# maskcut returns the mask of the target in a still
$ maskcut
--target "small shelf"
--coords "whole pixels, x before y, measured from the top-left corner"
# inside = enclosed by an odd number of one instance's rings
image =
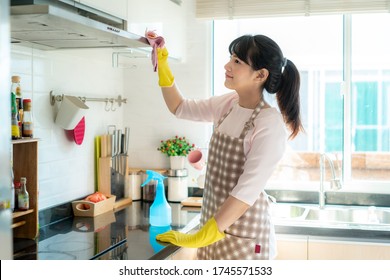
[[[16,210],[12,215],[13,219],[12,224],[14,238],[23,238],[34,239],[39,235],[38,222],[38,195],[39,191],[38,184],[38,148],[39,138],[27,138],[17,139],[19,140],[12,140],[13,168],[15,181],[19,181],[24,176],[27,180],[27,185],[26,185],[30,200],[29,205],[30,209],[25,211],[21,210]]]
[[[13,217],[14,219],[20,217],[34,212],[34,209],[27,209],[29,210],[21,211],[17,211],[13,212]]]
[[[22,220],[24,221],[20,221],[12,224],[12,229],[22,226],[26,224],[26,221]]]
[[[40,139],[36,138],[29,138],[25,137],[27,138],[16,139],[18,140],[12,140],[12,144],[18,144],[27,143],[36,142]]]

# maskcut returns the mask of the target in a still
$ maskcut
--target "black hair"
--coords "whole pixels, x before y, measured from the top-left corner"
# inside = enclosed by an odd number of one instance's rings
[[[241,60],[248,64],[256,71],[264,68],[268,70],[269,75],[264,85],[265,90],[272,94],[276,93],[277,103],[287,125],[291,131],[290,139],[294,138],[303,128],[300,117],[300,104],[299,100],[300,74],[293,62],[285,58],[279,46],[273,40],[266,36],[262,35],[244,35],[232,41],[229,47],[230,54],[234,54]]]

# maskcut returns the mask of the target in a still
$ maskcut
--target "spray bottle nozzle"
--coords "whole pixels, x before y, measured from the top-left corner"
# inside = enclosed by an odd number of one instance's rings
[[[142,187],[149,183],[151,180],[155,180],[163,185],[163,180],[168,177],[166,177],[159,173],[151,170],[146,170],[147,177],[145,181],[141,185]]]

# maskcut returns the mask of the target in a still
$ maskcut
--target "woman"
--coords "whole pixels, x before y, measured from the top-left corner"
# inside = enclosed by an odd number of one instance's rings
[[[234,40],[229,46],[230,60],[225,66],[225,87],[234,91],[221,96],[212,97],[206,100],[185,100],[174,83],[174,78],[167,63],[167,48],[158,49],[158,67],[159,83],[168,109],[179,118],[197,121],[214,122],[215,128],[210,143],[201,217],[201,226],[199,231],[194,234],[187,234],[171,231],[157,236],[158,240],[172,243],[179,246],[198,248],[198,259],[272,259],[276,254],[275,238],[269,210],[268,197],[264,190],[266,183],[284,153],[287,137],[286,124],[290,131],[290,138],[294,138],[303,129],[300,118],[299,97],[300,78],[298,70],[292,62],[284,57],[278,45],[268,37],[261,35],[252,36],[246,35]],[[264,90],[270,93],[276,93],[280,113],[265,102],[263,95]]]

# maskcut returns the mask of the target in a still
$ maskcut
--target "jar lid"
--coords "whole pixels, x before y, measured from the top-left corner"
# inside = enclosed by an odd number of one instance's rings
[[[171,177],[184,177],[188,176],[188,170],[186,169],[169,169],[168,172],[168,176]]]

